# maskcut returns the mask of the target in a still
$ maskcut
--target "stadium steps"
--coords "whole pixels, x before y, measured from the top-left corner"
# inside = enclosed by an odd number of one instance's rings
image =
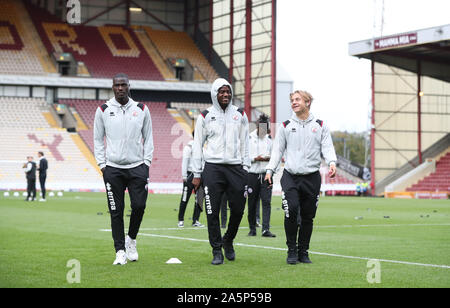
[[[416,156],[388,176],[380,180],[375,183],[376,191],[376,195],[383,195],[385,190],[386,186],[390,184],[401,177],[415,168],[414,166],[418,166],[420,165],[418,156]],[[422,158],[435,158],[437,161],[442,153],[447,153],[450,149],[450,133],[448,133],[440,139],[422,152]]]
[[[48,123],[50,127],[54,128],[58,128],[59,127],[56,121],[50,111],[43,111],[42,114]]]
[[[143,28],[160,53],[165,59],[172,58],[179,58],[188,59],[194,69],[194,81],[203,81],[212,82],[219,77],[217,73],[208,61],[203,55],[189,35],[185,32],[172,31],[156,30],[144,25]]]
[[[82,139],[78,134],[71,134],[71,137],[74,142],[77,146],[80,151],[84,156],[86,159],[101,176],[103,174],[102,173],[100,169],[97,164],[97,163],[93,154],[85,143]]]
[[[95,163],[89,162],[80,144],[76,133],[70,133],[64,128],[52,128],[41,111],[46,108],[45,99],[0,97],[0,108],[2,115],[0,119],[0,174],[0,189],[23,189],[27,186],[22,168],[27,156],[32,155],[37,161],[37,151],[43,151],[49,163],[47,185],[48,189],[70,189],[83,188],[90,189],[95,188],[99,189],[103,187],[103,182]]]
[[[445,154],[440,156],[436,163],[436,169],[435,171],[407,189],[407,191],[411,192],[426,191],[437,191],[450,192],[450,149],[448,149]]]
[[[82,77],[91,77],[91,74],[90,74],[88,69],[84,63],[84,62],[79,61],[78,63],[77,70],[77,76]]]
[[[89,130],[89,128],[85,123],[81,117],[78,113],[75,108],[71,107],[69,107],[76,121],[76,130],[79,131],[85,130]]]
[[[13,74],[20,75],[25,73],[29,75],[46,75],[49,73],[56,73],[56,69],[53,65],[48,55],[42,45],[42,43],[21,1],[1,0],[0,21],[2,25],[1,39],[3,46],[0,50],[0,73],[7,74]]]
[[[145,104],[149,109],[152,119],[154,146],[154,158],[150,170],[150,181],[154,183],[181,183],[181,164],[182,152],[184,145],[192,139],[190,132],[186,133],[182,127],[180,132],[180,125],[166,107],[166,103],[158,102],[140,102]],[[79,135],[92,153],[94,152],[93,129],[94,118],[97,107],[104,103],[104,101],[96,100],[81,100],[73,99],[71,100],[60,100],[59,102],[75,108],[86,125],[90,129],[79,131]]]
[[[184,117],[182,116],[181,112],[185,111],[183,110],[178,110],[174,108],[169,108],[167,110],[175,120],[176,121],[177,121],[187,134],[190,135],[192,134],[192,130],[191,125],[190,125],[186,122]]]
[[[170,71],[167,65],[162,57],[152,42],[143,30],[139,28],[134,28],[134,32],[145,50],[150,58],[151,58],[166,81],[179,81],[175,77],[174,73]]]
[[[52,74],[56,74],[57,70],[49,55],[45,50],[45,47],[42,42],[37,31],[36,30],[30,17],[21,1],[15,1],[18,16],[22,22],[24,27],[26,30],[24,39],[29,41],[33,46],[33,50],[40,61],[42,66],[46,72]]]

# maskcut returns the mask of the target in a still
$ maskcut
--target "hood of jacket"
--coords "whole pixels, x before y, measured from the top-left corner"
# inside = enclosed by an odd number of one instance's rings
[[[218,91],[221,87],[226,85],[230,88],[231,92],[231,98],[229,103],[226,109],[228,109],[233,103],[233,99],[234,95],[232,86],[231,85],[226,79],[222,78],[217,78],[213,83],[211,89],[211,99],[214,107],[219,108],[217,109],[222,110],[217,98]]]

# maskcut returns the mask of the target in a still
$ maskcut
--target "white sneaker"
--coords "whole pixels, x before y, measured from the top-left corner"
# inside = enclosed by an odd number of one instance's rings
[[[40,200],[39,198],[39,202],[46,202],[46,199],[41,198]]]
[[[136,240],[131,239],[127,234],[125,241],[126,252],[126,256],[128,259],[129,260],[133,262],[138,260],[138,253],[136,247]]]
[[[184,221],[179,221],[178,223],[178,227],[182,228],[183,226],[184,228]]]
[[[124,250],[120,250],[116,252],[116,258],[114,262],[113,261],[113,265],[125,265],[127,263],[127,259],[126,254]]]
[[[196,222],[191,225],[194,227],[200,227],[201,228],[205,226],[198,221],[194,221]]]

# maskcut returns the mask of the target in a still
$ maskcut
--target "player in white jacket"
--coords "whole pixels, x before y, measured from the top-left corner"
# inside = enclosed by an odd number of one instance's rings
[[[193,184],[197,189],[202,178],[205,195],[205,208],[207,216],[209,239],[212,248],[213,258],[212,265],[223,264],[224,258],[222,251],[222,246],[227,260],[235,260],[235,254],[233,243],[243,216],[247,193],[247,179],[250,163],[248,147],[249,137],[248,119],[244,111],[232,105],[233,94],[231,85],[224,78],[218,78],[212,85],[211,92],[212,106],[199,115],[196,123],[193,150],[193,171],[194,175]],[[219,220],[220,204],[225,191],[229,199],[230,217],[227,230],[222,239]],[[203,159],[205,163],[203,168]]]
[[[149,168],[153,155],[152,121],[148,107],[141,103],[135,102],[128,96],[129,90],[129,80],[126,74],[117,74],[113,79],[113,84],[112,88],[115,96],[104,104],[97,108],[94,123],[94,154],[99,166],[102,171],[107,194],[108,205],[111,218],[111,226],[116,254],[116,258],[113,264],[123,265],[127,263],[127,259],[131,261],[138,261],[138,254],[136,248],[136,238],[144,213],[148,192]],[[124,195],[127,187],[129,192],[132,212],[131,213],[128,234],[126,239],[124,233]]]
[[[285,168],[281,179],[282,193],[282,207],[285,212],[285,218],[284,222],[288,251],[287,264],[303,263],[311,263],[308,254],[310,240],[313,229],[313,220],[315,216],[318,204],[321,184],[320,167],[322,155],[329,167],[329,176],[334,177],[336,173],[336,156],[329,129],[321,120],[315,118],[310,112],[310,107],[313,100],[312,96],[306,91],[296,91],[290,95],[291,105],[293,112],[292,118],[279,125],[272,152],[271,158],[268,165],[265,180],[272,184],[272,176],[284,153],[285,161]]]

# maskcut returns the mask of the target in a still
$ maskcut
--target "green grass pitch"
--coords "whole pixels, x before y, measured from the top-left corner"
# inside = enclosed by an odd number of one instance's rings
[[[190,228],[193,199],[187,208],[184,229],[177,228],[179,195],[149,195],[146,211],[138,239],[139,261],[122,266],[111,266],[115,256],[111,232],[100,230],[111,229],[105,193],[64,193],[64,197],[50,197],[47,202],[25,202],[22,197],[5,197],[2,192],[0,198],[0,287],[90,287],[229,288],[369,287],[450,287],[450,200],[412,200],[347,197],[321,197],[310,247],[312,264],[286,265],[286,248],[280,197],[273,197],[271,229],[277,238],[262,238],[260,228],[256,237],[248,237],[247,211],[235,240],[236,260],[232,262],[225,260],[225,265],[215,266],[210,265],[212,257],[206,228]],[[74,268],[67,262],[74,259],[78,262],[79,283],[69,283],[66,276]],[[183,264],[165,264],[169,258],[178,258]],[[206,214],[202,213],[200,221],[206,225]],[[125,213],[130,210],[128,198]],[[369,259],[378,259],[374,266]],[[129,217],[125,217],[125,224],[128,225]],[[374,282],[367,277],[378,278]]]

